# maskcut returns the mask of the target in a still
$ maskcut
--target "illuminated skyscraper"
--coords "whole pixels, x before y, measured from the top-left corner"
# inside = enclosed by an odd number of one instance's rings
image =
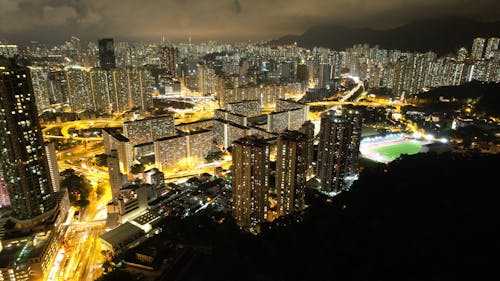
[[[37,111],[29,69],[24,67],[16,66],[14,62],[0,58],[0,165],[10,198],[11,207],[14,212],[14,217],[20,220],[26,220],[35,218],[53,209],[55,203],[43,141],[41,128],[37,116]]]
[[[52,143],[45,143],[44,147],[46,154],[47,161],[49,170],[50,178],[54,192],[59,192],[60,190],[60,182],[59,165],[58,167],[56,152],[54,143],[50,142]]]
[[[478,60],[482,59],[483,55],[483,51],[485,46],[485,41],[487,41],[483,38],[475,38],[473,41],[472,49],[471,52],[471,56],[473,60]]]
[[[464,62],[467,57],[468,53],[466,48],[464,47],[463,47],[459,49],[457,53],[457,61],[460,62]]]
[[[169,70],[174,77],[177,77],[177,60],[179,56],[179,52],[178,49],[172,46],[162,46],[160,49],[160,60],[162,68]]]
[[[307,166],[307,177],[313,176],[314,172],[313,162],[314,154],[314,132],[315,124],[310,121],[306,121],[300,129],[299,131],[307,136],[307,162],[306,160]]]
[[[8,206],[10,206],[10,201],[8,192],[2,169],[0,164],[0,208]]]
[[[496,51],[498,50],[500,39],[496,37],[493,37],[488,39],[485,52],[485,59],[489,59],[494,58],[495,54]]]
[[[5,44],[0,42],[0,56],[4,56],[8,58],[13,57],[19,53],[17,45],[9,44]]]
[[[304,206],[304,193],[306,185],[307,157],[307,135],[294,131],[284,131],[278,138],[277,150],[276,173],[277,210],[277,216],[287,215],[302,210]]]
[[[250,136],[234,141],[233,144],[232,158],[233,160],[232,171],[233,181],[232,179],[233,197],[233,215],[238,225],[244,228],[252,228],[258,231],[258,225],[267,219],[269,186],[270,164],[269,155],[270,145],[268,141],[260,139],[255,136]]]
[[[169,113],[164,115],[147,118],[139,120],[131,121],[126,121],[123,126],[124,136],[128,138],[132,143],[137,144],[142,144],[155,141],[160,138],[175,136],[174,114]]]
[[[361,112],[355,108],[345,108],[341,110],[330,110],[323,113],[321,117],[320,137],[318,153],[318,157],[317,174],[321,182],[322,189],[326,192],[339,192],[345,186],[346,182],[353,178],[357,174],[358,170],[359,147],[361,134]]]
[[[100,67],[106,69],[116,68],[116,63],[114,47],[114,43],[113,39],[109,38],[105,38],[107,39],[101,39],[98,41],[99,49],[99,57]]]

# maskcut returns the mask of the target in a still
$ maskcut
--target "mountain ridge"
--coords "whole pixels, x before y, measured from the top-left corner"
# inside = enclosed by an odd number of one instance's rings
[[[484,22],[462,18],[447,18],[443,19],[425,20],[418,21],[397,27],[385,30],[366,28],[353,28],[335,24],[325,24],[313,26],[300,35],[286,35],[278,39],[269,42],[270,45],[277,45],[290,44],[296,42],[298,46],[307,48],[320,47],[326,47],[335,50],[342,50],[357,44],[367,43],[371,45],[378,45],[382,48],[387,49],[398,49],[404,51],[413,51],[422,52],[433,51],[439,54],[453,53],[461,47],[466,47],[469,51],[472,44],[473,39],[477,37],[498,37],[500,34],[500,21]]]

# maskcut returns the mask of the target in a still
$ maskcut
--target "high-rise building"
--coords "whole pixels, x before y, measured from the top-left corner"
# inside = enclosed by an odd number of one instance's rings
[[[177,60],[179,56],[179,50],[176,48],[172,46],[162,46],[159,53],[160,57],[161,67],[170,71],[173,76],[177,78]]]
[[[175,135],[174,115],[169,113],[160,116],[152,117],[134,121],[129,121],[125,122],[123,126],[124,136],[128,138],[132,143],[137,144],[142,144],[152,142],[157,139],[161,138],[168,137]]]
[[[7,207],[5,206],[10,206],[10,200],[8,192],[6,183],[4,177],[2,169],[0,164],[0,208]]]
[[[473,41],[473,43],[471,51],[471,56],[473,60],[478,60],[482,59],[483,55],[483,51],[485,46],[485,38],[475,38]]]
[[[39,123],[29,69],[16,65],[14,61],[10,61],[6,59],[0,59],[0,158],[0,165],[6,184],[13,212],[13,216],[19,220],[26,220],[33,219],[53,209],[55,204],[48,166],[43,141],[41,128]]]
[[[59,192],[60,190],[60,180],[59,167],[57,161],[57,157],[54,143],[50,142],[52,143],[46,143],[44,147],[45,149],[47,160],[49,171],[51,181],[54,193],[55,192]]]
[[[318,86],[322,89],[327,88],[327,86],[328,86],[332,76],[332,69],[331,65],[323,63],[318,65]]]
[[[278,138],[277,148],[276,175],[277,209],[277,216],[281,216],[291,214],[302,210],[304,206],[304,193],[306,185],[307,157],[307,136],[299,132],[286,130]]]
[[[11,44],[5,44],[0,42],[0,56],[4,56],[8,58],[14,57],[15,55],[19,54],[18,47],[17,45]]]
[[[297,81],[300,82],[306,82],[310,79],[309,78],[308,66],[306,62],[301,62],[297,64]]]
[[[309,120],[303,124],[299,131],[307,136],[307,161],[306,159],[307,167],[307,177],[311,177],[314,173],[313,161],[314,159],[314,131],[315,125]]]
[[[255,136],[249,136],[237,140],[233,142],[232,160],[233,158],[232,172],[233,178],[232,182],[233,196],[233,215],[237,223],[240,227],[253,229],[258,232],[258,228],[259,224],[267,219],[269,186],[270,164],[269,156],[270,146],[269,142]]]
[[[51,72],[49,67],[38,67],[30,66],[30,72],[32,79],[32,83],[38,110],[40,115],[43,111],[51,105],[51,95],[50,82],[47,75]]]
[[[320,137],[318,155],[317,174],[321,182],[322,190],[328,193],[341,191],[345,187],[346,183],[356,175],[358,167],[359,150],[359,146],[361,134],[361,112],[355,108],[346,108],[344,109],[330,110],[323,113],[321,117]]]
[[[468,52],[466,48],[464,47],[462,47],[458,50],[457,55],[457,61],[459,62],[463,62],[467,58]]]
[[[120,193],[120,189],[123,183],[123,174],[121,173],[120,166],[118,150],[112,148],[111,153],[111,154],[106,157],[107,161],[107,165],[109,173],[109,179],[111,190],[112,198],[113,200],[118,197]]]
[[[498,50],[500,39],[496,37],[493,37],[488,39],[485,51],[485,56],[484,54],[485,59],[489,59],[494,58],[495,54],[496,51]]]
[[[99,49],[99,59],[100,67],[106,69],[116,68],[116,63],[114,47],[114,43],[113,39],[109,38],[105,38],[107,39],[101,39],[98,41]]]

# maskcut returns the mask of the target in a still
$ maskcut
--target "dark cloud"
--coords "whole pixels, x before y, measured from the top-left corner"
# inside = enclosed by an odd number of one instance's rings
[[[234,0],[234,8],[236,12],[237,14],[238,12],[238,14],[242,12],[242,8],[239,0]]]
[[[378,28],[392,27],[421,19],[448,16],[462,16],[485,20],[500,20],[500,1],[494,0],[313,0],[150,0],[143,1],[126,0],[0,0],[0,40],[27,41],[32,39],[42,41],[59,41],[68,39],[72,34],[90,40],[105,36],[127,39],[161,40],[162,36],[171,41],[185,40],[190,36],[196,41],[211,39],[222,40],[255,40],[275,38],[287,34],[300,34],[313,25],[327,23],[334,23],[351,26],[362,26]]]

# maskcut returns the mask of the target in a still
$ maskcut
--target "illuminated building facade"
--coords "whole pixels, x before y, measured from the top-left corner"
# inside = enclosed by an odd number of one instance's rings
[[[173,77],[177,77],[177,62],[179,55],[179,50],[176,48],[172,46],[161,46],[160,49],[159,56],[160,54],[160,59],[161,67],[168,70],[173,76]]]
[[[475,62],[475,60],[479,60],[483,58],[483,53],[485,46],[486,39],[484,38],[475,38],[473,41],[472,49],[471,50],[471,57]]]
[[[256,134],[266,138],[274,136],[278,133],[287,130],[299,130],[302,126],[304,122],[308,120],[309,109],[308,105],[292,101],[278,99],[276,102],[276,111],[269,114],[262,114],[262,108],[259,100],[253,100],[227,104],[226,109],[218,109],[214,111],[213,131],[216,144],[224,148],[230,147],[232,142],[237,139],[249,135]]]
[[[277,216],[286,215],[303,210],[304,205],[304,194],[306,186],[307,158],[307,148],[308,144],[306,135],[296,131],[285,131],[278,136],[276,154],[277,152],[276,163],[276,182],[277,204],[276,208]]]
[[[262,108],[260,100],[249,100],[241,102],[230,103],[226,105],[226,109],[230,112],[236,114],[238,114],[249,117],[255,116],[260,114],[262,110]]]
[[[311,177],[314,173],[313,158],[314,160],[314,130],[315,126],[312,122],[308,120],[303,125],[300,129],[299,131],[307,136],[307,153],[306,157],[307,169],[307,178]]]
[[[345,187],[346,181],[355,176],[358,171],[359,148],[361,133],[361,112],[355,108],[347,108],[340,110],[331,110],[324,112],[321,116],[321,125],[320,125],[317,172],[318,177],[320,180],[323,191],[328,193],[341,191]]]
[[[123,126],[124,132],[124,136],[130,140],[134,144],[140,144],[152,142],[157,139],[161,138],[168,137],[175,135],[174,116],[173,114],[165,114],[165,115],[138,120],[125,122]]]
[[[133,145],[130,140],[115,130],[107,128],[102,130],[103,141],[104,145],[104,153],[108,156],[116,154],[119,160],[119,172],[127,176],[131,168],[133,160]],[[116,168],[111,168],[113,167],[109,165],[115,165],[108,161],[108,170],[116,172]],[[113,150],[116,150],[116,152],[112,153]]]
[[[500,38],[496,37],[492,37],[488,39],[485,51],[485,56],[484,54],[485,59],[491,59],[495,57],[495,52],[497,52],[499,47],[500,39]]]
[[[270,167],[269,153],[270,149],[270,145],[268,141],[260,139],[255,136],[249,136],[233,142],[233,147],[232,155],[233,163],[232,167],[233,211],[233,215],[237,223],[240,227],[254,229],[258,232],[258,225],[267,220]]]
[[[54,143],[45,143],[44,147],[47,159],[50,177],[53,189],[54,192],[58,192],[60,189],[60,178],[59,167],[57,161],[57,157]]]
[[[10,201],[8,192],[7,187],[1,166],[0,167],[0,208],[10,206]]]
[[[156,163],[156,166],[159,170],[164,171],[174,168],[180,165],[187,165],[199,163],[203,163],[206,156],[213,147],[213,132],[210,130],[201,130],[192,132],[185,134],[168,137],[157,139],[154,143],[154,151]],[[180,161],[187,161],[184,163]]]
[[[0,164],[7,187],[14,216],[17,220],[28,220],[33,219],[53,209],[55,205],[49,170],[45,153],[41,129],[37,116],[37,111],[29,69],[14,65],[13,61],[2,59],[0,63],[0,103],[1,107],[0,116],[0,151],[1,157]]]
[[[48,78],[49,71],[51,70],[47,67],[29,67],[32,80],[32,84],[38,110],[38,114],[43,113],[43,110],[51,106],[51,93],[50,82]]]
[[[6,44],[0,43],[0,56],[3,56],[7,58],[11,58],[18,54],[19,54],[18,46],[13,44]]]

